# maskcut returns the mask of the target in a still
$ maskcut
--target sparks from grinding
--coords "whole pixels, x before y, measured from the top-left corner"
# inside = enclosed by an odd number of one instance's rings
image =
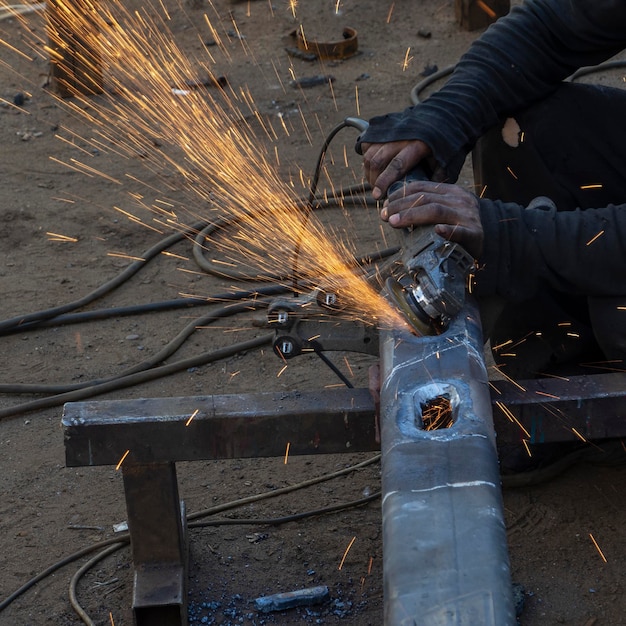
[[[349,551],[356,540],[357,536],[354,536],[349,543],[344,553],[340,563],[337,570],[341,571],[344,564]]]
[[[116,471],[118,471],[121,467],[124,461],[130,452],[130,451],[128,448],[122,456],[115,468]]]
[[[389,9],[386,19],[386,23],[389,24],[391,20],[392,15],[395,7],[395,2],[392,2]]]
[[[63,28],[51,30],[49,37],[58,49],[63,49],[62,31],[86,33],[76,52],[90,68],[89,50],[98,49],[110,84],[98,102],[77,92],[72,100],[58,101],[74,115],[89,122],[95,135],[85,142],[125,159],[141,158],[150,172],[175,172],[189,200],[176,212],[168,207],[168,221],[153,218],[156,224],[181,232],[191,220],[206,219],[206,211],[236,221],[234,236],[212,248],[232,259],[275,275],[278,262],[291,272],[294,244],[300,244],[296,273],[303,292],[311,289],[311,280],[328,284],[340,297],[350,316],[367,323],[391,328],[404,325],[402,315],[366,280],[345,237],[341,240],[326,231],[315,215],[304,220],[302,202],[291,185],[283,181],[272,164],[276,156],[258,139],[245,117],[247,109],[271,143],[279,136],[269,122],[261,118],[246,87],[237,90],[227,84],[212,91],[183,88],[199,71],[174,44],[166,18],[154,16],[147,6],[130,14],[119,0],[104,4],[84,0],[85,9],[75,16],[71,10],[63,10],[56,16]],[[51,159],[71,169],[121,185],[120,181],[73,157],[67,160]],[[210,65],[202,66],[214,86],[219,84]],[[141,208],[163,214],[162,207],[146,205],[136,196]],[[31,47],[36,50],[47,42],[32,42]],[[172,88],[182,89],[184,95],[172,94]],[[212,30],[219,46],[218,28]],[[282,134],[289,135],[282,119]],[[93,158],[93,154],[83,151],[85,158]],[[196,206],[204,207],[200,216]],[[134,222],[146,224],[135,216]]]
[[[290,448],[290,442],[287,442],[286,449],[284,457],[284,465],[287,465],[288,461],[289,454]]]
[[[76,243],[78,240],[78,238],[51,232],[46,232],[46,234],[49,238],[49,241],[58,242],[69,242]]]
[[[589,536],[594,546],[598,552],[603,561],[606,563],[608,562],[604,554],[596,540],[592,534],[593,533],[589,533]]]
[[[602,236],[605,232],[606,231],[602,230],[600,231],[586,243],[586,246],[589,246],[595,242],[598,238]]]
[[[185,424],[186,428],[187,427],[191,424],[192,420],[196,417],[199,412],[199,409],[196,409],[188,419]]]
[[[495,19],[497,15],[495,11],[488,5],[482,0],[477,0],[476,5],[484,12],[485,12],[490,19]]]
[[[408,68],[410,64],[413,59],[410,55],[411,48],[409,47],[408,47],[405,53],[404,59],[401,65],[402,69],[402,71],[406,71]]]

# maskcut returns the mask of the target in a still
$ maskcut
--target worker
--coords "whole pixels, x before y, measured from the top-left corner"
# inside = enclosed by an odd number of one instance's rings
[[[626,90],[566,80],[577,70],[606,61],[626,48],[626,3],[621,0],[527,0],[491,25],[470,47],[440,90],[421,102],[401,112],[374,117],[358,141],[357,150],[363,154],[365,173],[376,200],[385,200],[380,214],[393,228],[432,224],[438,234],[463,246],[477,259],[474,290],[479,302],[485,335],[489,338],[496,361],[505,374],[520,379],[545,375],[565,375],[624,368],[626,353]],[[419,164],[430,170],[432,181],[413,182],[386,198],[388,188]],[[473,152],[474,192],[455,184],[469,152]]]

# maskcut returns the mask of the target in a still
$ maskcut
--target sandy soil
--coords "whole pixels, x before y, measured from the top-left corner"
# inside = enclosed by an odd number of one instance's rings
[[[141,157],[129,158],[90,145],[91,123],[46,92],[47,57],[28,50],[27,41],[45,33],[42,17],[34,13],[24,25],[13,19],[0,22],[1,38],[27,53],[27,58],[3,49],[0,67],[0,97],[11,103],[17,94],[27,94],[23,106],[0,106],[0,242],[1,318],[9,319],[77,300],[114,277],[166,235],[125,217],[116,207],[150,221],[145,209],[163,196],[180,206],[195,202],[185,180],[168,163],[157,169]],[[346,115],[368,117],[409,105],[409,93],[427,67],[452,65],[476,34],[460,31],[451,0],[341,2],[338,15],[332,1],[301,3],[295,20],[285,3],[215,1],[195,9],[168,2],[171,36],[191,59],[216,54],[217,71],[235,89],[248,88],[261,118],[290,131],[278,133],[279,175],[304,195],[299,170],[310,179],[324,138]],[[190,623],[241,624],[349,623],[366,626],[382,623],[381,542],[379,502],[283,525],[217,526],[191,531]],[[626,623],[624,540],[626,468],[579,466],[543,486],[504,491],[514,581],[526,589],[522,625],[614,626]],[[126,519],[121,474],[114,467],[66,468],[59,403],[24,411],[22,403],[46,396],[9,389],[0,398],[0,535],[2,539],[0,601],[45,568],[84,547],[113,536],[113,525]],[[202,310],[193,309],[108,318],[86,323],[26,329],[3,336],[0,381],[4,384],[72,384],[112,376],[157,353]],[[286,368],[267,346],[99,396],[103,398],[167,397],[277,390],[315,390],[339,384],[337,377],[317,358],[303,355]],[[178,469],[181,494],[190,512],[320,476],[373,457],[373,453],[309,457],[180,463]],[[190,243],[184,240],[150,262],[131,279],[86,308],[98,309],[169,300],[184,294],[210,295],[232,290],[232,281],[202,273],[192,260]],[[380,489],[379,465],[375,463],[353,473],[294,493],[238,508],[231,515],[254,519],[277,517],[359,499]],[[125,547],[89,571],[78,583],[79,600],[96,624],[130,625],[132,581],[129,551]],[[0,613],[2,626],[72,625],[82,623],[68,602],[68,582],[85,559],[79,559],[42,580]],[[169,361],[187,358],[264,334],[262,311],[229,317],[194,332]],[[291,32],[301,23],[320,41],[339,39],[346,25],[358,31],[360,53],[346,60],[321,64],[287,55]],[[381,240],[376,209],[361,207],[329,211],[324,221],[361,250],[374,250]],[[250,603],[257,596],[316,585],[329,585],[332,603],[320,608],[259,616]],[[360,163],[351,150],[356,135],[346,130],[333,144],[322,188],[349,186],[361,180]],[[366,386],[371,357],[342,353],[333,358],[357,386]],[[202,13],[232,31],[232,18],[241,35],[224,39],[229,61],[203,45],[212,39]],[[290,80],[331,74],[335,81],[306,89],[292,88]],[[65,165],[88,158],[89,165],[109,176],[88,175]],[[590,539],[592,533],[606,557],[605,563]],[[461,183],[470,185],[470,175],[464,171]],[[341,569],[342,555],[355,537]]]

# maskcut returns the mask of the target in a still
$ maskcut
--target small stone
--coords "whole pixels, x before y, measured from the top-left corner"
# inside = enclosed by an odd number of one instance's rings
[[[17,106],[22,107],[24,104],[26,99],[24,94],[20,92],[16,93],[13,98],[13,103]]]

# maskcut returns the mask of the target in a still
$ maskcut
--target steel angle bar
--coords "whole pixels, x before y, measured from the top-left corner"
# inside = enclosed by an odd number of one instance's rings
[[[516,624],[489,388],[484,358],[479,316],[474,303],[469,303],[440,336],[417,337],[403,330],[381,332],[381,440],[382,462],[383,569],[385,603],[385,625],[390,626],[476,626],[506,626]],[[430,412],[438,406],[447,415],[433,430]]]

